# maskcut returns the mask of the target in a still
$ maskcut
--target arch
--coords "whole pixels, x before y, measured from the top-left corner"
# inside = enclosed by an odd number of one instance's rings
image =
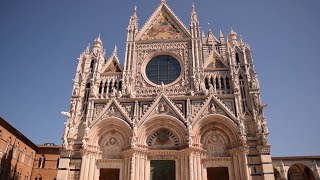
[[[175,140],[178,145],[176,146],[179,147],[187,143],[187,134],[186,127],[183,123],[183,122],[179,120],[174,117],[165,115],[161,115],[163,116],[158,116],[147,120],[140,125],[137,130],[138,144],[144,145],[147,146],[147,142],[148,138],[149,138],[158,131],[162,129],[165,129],[169,131],[176,138]]]
[[[95,124],[88,133],[89,140],[89,144],[95,146],[100,146],[101,142],[106,134],[110,133],[108,132],[113,132],[118,133],[119,137],[121,137],[123,142],[123,146],[128,146],[130,143],[130,137],[132,137],[132,130],[130,126],[126,121],[119,118],[113,117],[111,118],[107,118],[100,121]]]
[[[291,165],[289,169],[288,170],[288,180],[298,180],[302,179],[307,180],[315,180],[315,176],[312,170],[307,166],[303,164],[298,163],[296,164]]]
[[[280,171],[276,168],[274,168],[274,179],[277,180],[281,180],[281,176]]]
[[[239,131],[237,125],[234,121],[227,117],[219,114],[213,114],[204,117],[195,123],[192,129],[192,133],[194,137],[193,143],[200,144],[202,144],[208,136],[214,130],[216,130],[217,135],[229,146],[236,146],[240,145],[240,138],[238,137]]]

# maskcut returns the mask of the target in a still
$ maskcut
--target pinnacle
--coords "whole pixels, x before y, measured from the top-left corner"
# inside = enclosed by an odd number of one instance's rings
[[[115,45],[113,53],[116,54],[117,54],[117,46]]]
[[[224,37],[224,36],[221,30],[220,31],[220,38]]]

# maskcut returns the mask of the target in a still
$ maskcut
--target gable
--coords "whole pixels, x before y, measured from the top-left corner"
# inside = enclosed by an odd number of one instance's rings
[[[149,19],[139,33],[137,37],[138,40],[142,40],[163,39],[170,39],[187,38],[191,36],[188,30],[182,23],[174,14],[169,7],[165,4],[161,3],[159,7],[157,9]]]
[[[106,68],[104,72],[105,73],[111,72],[112,73],[118,72],[122,72],[120,67],[119,66],[117,62],[113,61],[112,61]]]
[[[116,50],[115,50],[112,55],[107,62],[103,67],[101,71],[103,73],[121,73],[122,71],[122,67],[119,62],[119,59],[117,55]]]
[[[205,116],[212,114],[219,114],[227,117],[234,121],[235,123],[238,121],[236,117],[235,116],[234,112],[230,109],[228,105],[223,102],[213,95],[212,95],[202,104],[200,104],[196,102],[192,104],[194,111],[192,117],[191,115],[191,120],[192,124],[195,124],[197,121]]]
[[[184,122],[184,117],[182,113],[176,105],[162,93],[155,101],[145,112],[140,120],[139,124],[141,124],[147,119],[149,119],[158,116],[171,116]]]
[[[226,61],[223,61],[220,55],[215,51],[213,51],[209,56],[207,60],[204,65],[204,68],[207,69],[213,69],[224,68],[228,68],[228,65],[224,62]]]
[[[100,121],[107,118],[117,118],[121,119],[125,121],[130,125],[132,124],[132,122],[128,113],[115,99],[111,99],[107,105],[103,104],[96,104],[95,107],[93,116],[93,120],[90,126],[92,127],[94,125],[99,121]]]

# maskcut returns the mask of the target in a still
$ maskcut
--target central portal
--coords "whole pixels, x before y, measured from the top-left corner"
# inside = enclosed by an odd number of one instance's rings
[[[175,161],[173,160],[151,160],[150,165],[150,180],[175,180]]]
[[[100,175],[99,180],[119,180],[119,177],[120,169],[100,169]]]
[[[211,168],[207,168],[207,179],[210,180],[229,180],[228,169],[227,167],[209,167]]]

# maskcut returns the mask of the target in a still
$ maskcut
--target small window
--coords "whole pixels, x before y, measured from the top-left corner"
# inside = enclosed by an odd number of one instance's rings
[[[239,64],[240,64],[239,54],[237,52],[236,54],[236,63]]]
[[[45,167],[45,163],[46,159],[44,155],[43,155],[39,158],[38,167],[39,168],[44,168]]]

